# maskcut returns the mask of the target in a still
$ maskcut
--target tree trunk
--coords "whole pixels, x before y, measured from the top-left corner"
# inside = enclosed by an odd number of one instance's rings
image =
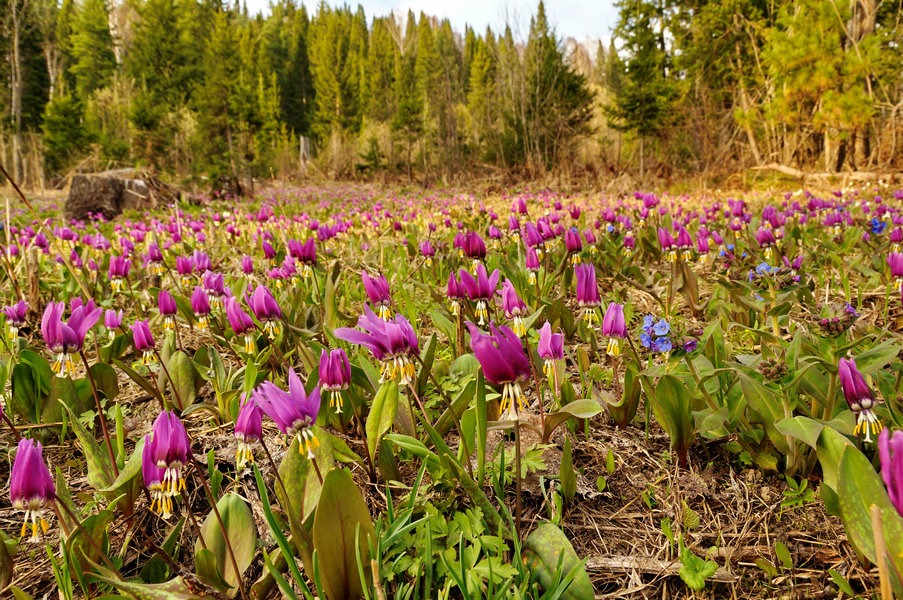
[[[644,159],[644,155],[645,137],[643,134],[640,138],[640,178],[643,179],[645,170]]]
[[[10,0],[11,42],[11,73],[10,77],[11,89],[11,98],[10,105],[13,130],[12,164],[14,177],[19,184],[23,184],[22,143],[22,132],[21,128],[23,84],[22,79],[20,41],[22,26],[22,17],[21,12],[24,6],[20,6],[19,0]]]

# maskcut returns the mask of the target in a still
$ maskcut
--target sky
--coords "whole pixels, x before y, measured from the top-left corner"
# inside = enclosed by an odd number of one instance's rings
[[[405,15],[410,8],[417,16],[421,12],[450,20],[454,29],[463,32],[466,23],[479,32],[484,31],[488,24],[496,32],[502,31],[506,22],[511,22],[515,37],[526,38],[529,28],[529,19],[538,4],[538,0],[326,0],[330,5],[347,4],[354,7],[361,3],[369,21],[374,15],[381,16],[400,10]],[[573,37],[579,41],[590,39],[608,40],[617,18],[617,12],[611,0],[544,0],[549,22],[555,27],[558,38]],[[269,0],[245,0],[250,12],[268,11]],[[302,0],[311,15],[316,9],[317,0]]]

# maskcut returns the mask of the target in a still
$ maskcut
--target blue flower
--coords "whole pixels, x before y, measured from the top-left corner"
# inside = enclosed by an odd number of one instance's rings
[[[727,244],[726,247],[729,251],[733,251],[735,247],[735,245],[733,244]]]
[[[887,225],[887,223],[880,220],[876,218],[873,218],[870,224],[872,233],[879,234],[883,232]]]
[[[859,314],[856,310],[850,303],[846,303],[845,306],[845,311],[846,313],[856,317],[860,316]]]
[[[645,315],[644,318],[643,324],[643,328],[646,329],[653,327],[654,323],[655,323],[654,316],[650,315]]]
[[[664,319],[660,319],[653,329],[654,333],[658,336],[664,336],[670,331],[670,327],[668,323]]]
[[[684,342],[683,348],[685,352],[690,353],[696,350],[697,346],[697,342],[695,339],[691,339]]]
[[[669,352],[672,348],[672,344],[670,339],[665,337],[656,339],[653,343],[652,346],[653,351],[660,352]]]
[[[761,301],[765,300],[760,296],[762,295],[756,294],[755,297],[757,300]]]
[[[748,280],[751,284],[754,281],[755,277],[755,272],[752,270],[751,269],[748,273]]]
[[[606,230],[609,234],[610,233],[614,230],[614,226],[612,224],[608,224],[606,228]]]
[[[650,348],[652,344],[652,338],[648,333],[644,332],[640,336],[640,341],[643,347]]]

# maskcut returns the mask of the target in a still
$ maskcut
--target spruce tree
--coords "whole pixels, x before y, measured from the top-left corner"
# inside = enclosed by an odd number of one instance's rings
[[[113,50],[113,39],[109,29],[108,10],[105,0],[83,0],[76,13],[71,40],[73,64],[71,70],[74,76],[77,97],[84,102],[95,90],[109,85],[117,66]]]

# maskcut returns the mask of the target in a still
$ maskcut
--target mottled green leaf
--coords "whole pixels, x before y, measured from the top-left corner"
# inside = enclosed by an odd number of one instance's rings
[[[325,476],[323,488],[313,525],[314,548],[318,555],[324,591],[328,600],[345,600],[362,596],[365,583],[361,581],[357,568],[358,560],[363,564],[369,564],[369,543],[375,539],[375,534],[364,498],[346,469],[334,469]]]
[[[236,494],[230,493],[224,495],[216,504],[222,523],[222,529],[214,512],[211,510],[200,529],[206,547],[214,556],[218,573],[222,575],[224,581],[233,588],[232,595],[237,593],[239,580],[253,560],[256,547],[256,527],[252,513],[244,500]],[[227,536],[231,546],[238,571],[237,573],[228,554],[225,540]],[[195,556],[203,549],[199,539],[195,544]]]

